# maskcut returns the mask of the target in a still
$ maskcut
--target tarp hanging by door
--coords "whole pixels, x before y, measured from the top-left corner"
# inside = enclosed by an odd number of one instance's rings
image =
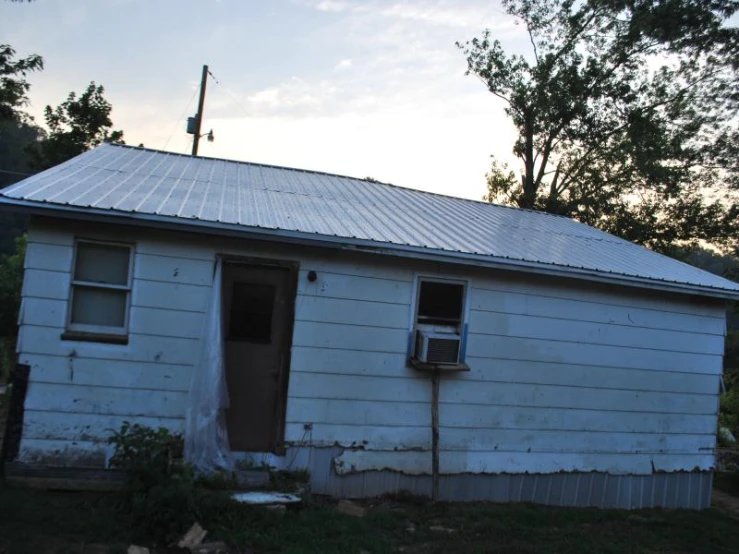
[[[224,411],[228,408],[229,400],[225,375],[222,306],[222,261],[218,257],[215,267],[211,298],[201,341],[199,358],[194,368],[189,392],[185,426],[185,459],[200,473],[212,473],[219,470],[232,471],[234,466],[226,428]]]

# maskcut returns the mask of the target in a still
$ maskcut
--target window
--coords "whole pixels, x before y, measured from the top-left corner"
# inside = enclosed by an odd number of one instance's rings
[[[420,278],[417,282],[417,291],[411,336],[409,347],[411,363],[416,366],[423,365],[464,367],[466,332],[466,308],[467,283],[463,281],[455,281],[430,278]]]
[[[87,241],[77,241],[75,249],[68,320],[68,332],[63,338],[82,338],[86,334],[93,339],[99,336],[126,336],[128,325],[128,310],[131,287],[131,268],[132,247],[127,245]]]
[[[272,285],[256,284],[236,282],[233,285],[231,303],[229,329],[229,340],[241,340],[249,342],[271,344],[273,308],[275,301],[276,288]]]

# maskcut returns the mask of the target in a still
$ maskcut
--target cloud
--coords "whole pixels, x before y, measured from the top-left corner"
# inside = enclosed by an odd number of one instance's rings
[[[246,93],[239,93],[230,88],[211,87],[207,102],[206,117],[218,118],[241,117],[291,117],[300,119],[305,117],[337,114],[336,107],[345,103],[349,97],[338,83],[322,79],[307,78],[305,79],[294,76],[282,83]]]
[[[347,11],[353,9],[353,8],[349,2],[342,1],[338,0],[323,0],[316,2],[311,2],[309,5],[320,11],[333,12],[340,12]]]
[[[445,8],[439,5],[433,5],[429,6],[429,3],[418,4],[408,3],[397,3],[379,11],[384,16],[425,22],[435,24],[452,26],[457,27],[468,27],[479,23],[481,14],[479,9],[475,12],[457,7],[453,9],[449,8]]]
[[[352,2],[348,0],[297,0],[303,5],[318,11],[326,12],[358,14],[427,23],[441,26],[477,28],[488,27],[499,29],[512,29],[514,25],[513,18],[506,14],[499,3],[486,0],[468,0],[463,6],[459,1],[441,0],[408,0],[400,2],[396,0],[365,0]]]
[[[484,90],[478,82],[463,76],[466,65],[462,54],[454,45],[455,40],[463,40],[478,33],[491,14],[499,10],[494,2],[492,9],[488,1],[471,0],[463,6],[443,0],[411,0],[404,2],[381,0],[365,0],[353,2],[346,0],[292,0],[310,9],[336,13],[338,17],[322,18],[311,34],[311,47],[325,56],[334,56],[337,50],[344,55],[326,70],[326,62],[315,67],[301,66],[291,68],[293,76],[263,88],[230,92],[228,97],[209,99],[213,117],[257,116],[291,117],[302,119],[317,117],[343,117],[360,113],[370,115],[401,114],[425,105],[436,115],[446,116],[452,108],[445,100],[463,95],[476,94]],[[498,21],[497,26],[506,26],[506,22]],[[361,71],[350,70],[361,65]]]

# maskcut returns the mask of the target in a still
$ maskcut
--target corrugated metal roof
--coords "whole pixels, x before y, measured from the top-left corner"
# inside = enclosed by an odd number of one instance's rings
[[[320,240],[348,239],[391,248],[420,249],[459,258],[472,257],[521,265],[583,270],[626,280],[679,284],[736,295],[739,285],[567,218],[430,193],[348,177],[257,164],[189,156],[118,145],[106,144],[0,191],[0,203],[19,203],[118,214],[153,216],[157,219],[250,229],[290,231]]]

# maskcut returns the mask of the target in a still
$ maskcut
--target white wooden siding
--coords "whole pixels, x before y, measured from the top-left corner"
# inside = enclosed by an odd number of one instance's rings
[[[300,265],[289,387],[285,439],[289,444],[318,447],[339,445],[349,448],[336,462],[337,472],[389,469],[414,474],[430,472],[430,383],[428,377],[405,366],[414,277],[417,273],[442,275],[441,266],[283,246],[261,246],[226,239],[125,230],[125,237],[137,245],[128,346],[61,341],[69,287],[69,275],[74,237],[117,238],[116,228],[84,229],[34,222],[29,238],[22,333],[19,341],[20,361],[32,366],[22,449],[27,458],[78,445],[81,453],[89,452],[125,419],[181,430],[193,362],[197,359],[204,314],[209,299],[214,260],[218,253],[299,261]],[[454,270],[450,277],[470,279],[470,315],[467,360],[472,370],[443,377],[439,400],[442,473],[600,471],[624,474],[711,468],[725,323],[720,303],[551,279],[538,279],[467,268]],[[311,269],[319,275],[314,283],[306,279]]]

